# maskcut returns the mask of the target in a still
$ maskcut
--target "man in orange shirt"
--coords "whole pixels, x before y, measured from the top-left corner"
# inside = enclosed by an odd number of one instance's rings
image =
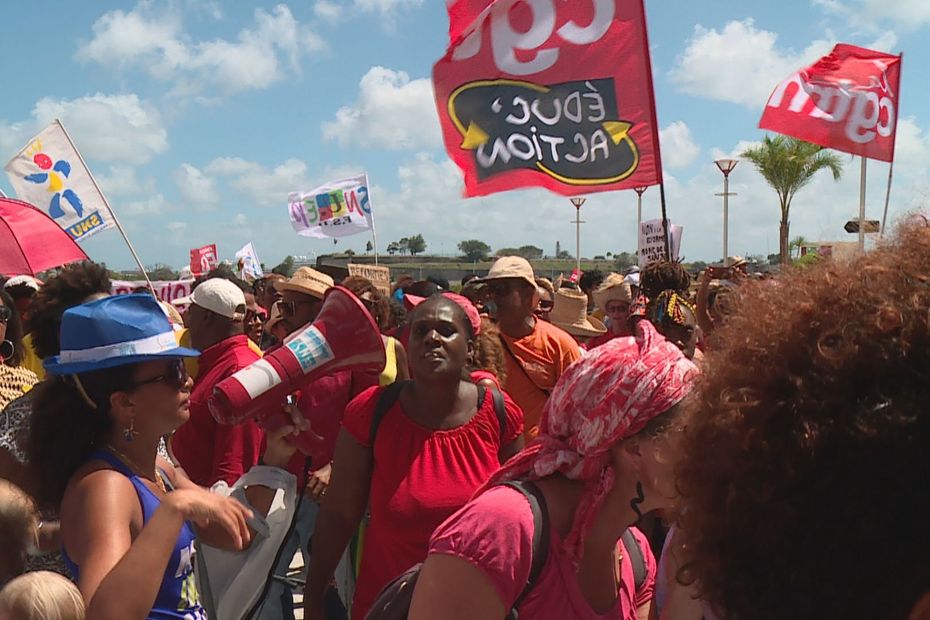
[[[536,437],[540,418],[550,392],[566,368],[581,356],[578,345],[570,335],[554,325],[536,319],[534,312],[538,302],[538,293],[533,270],[528,261],[519,257],[503,257],[496,261],[485,278],[479,280],[486,285],[490,299],[496,306],[496,315],[505,352],[507,375],[504,389],[524,411],[525,438],[529,440]]]

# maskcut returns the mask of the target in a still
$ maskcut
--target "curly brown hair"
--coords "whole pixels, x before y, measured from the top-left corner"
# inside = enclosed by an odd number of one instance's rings
[[[475,341],[475,356],[472,370],[485,370],[494,374],[502,386],[506,381],[506,366],[503,347],[500,337],[500,331],[496,324],[487,318],[482,318],[480,332]]]
[[[846,620],[905,617],[919,595],[930,590],[930,539],[925,530],[930,520],[930,495],[925,487],[930,467],[930,228],[907,228],[877,250],[847,263],[829,262],[783,275],[778,281],[744,286],[730,320],[717,334],[716,346],[707,356],[683,446],[684,456],[679,468],[685,562],[678,579],[695,583],[701,596],[725,618],[758,620],[842,618]]]

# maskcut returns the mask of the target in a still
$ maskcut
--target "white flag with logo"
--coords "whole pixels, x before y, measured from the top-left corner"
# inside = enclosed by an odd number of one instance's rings
[[[335,237],[342,237],[372,230],[373,223],[367,175],[363,175],[335,181],[305,192],[292,192],[288,198],[289,215],[292,226],[299,235],[318,238]]]
[[[69,139],[60,122],[56,119],[9,161],[5,169],[15,190],[17,197],[45,211],[76,240],[80,241],[114,226],[113,218],[103,197],[92,180],[89,172],[82,163],[75,146]]]
[[[252,242],[250,242],[234,254],[237,261],[237,267],[241,279],[251,282],[258,279],[262,278],[264,274],[261,268],[261,264],[258,258]]]

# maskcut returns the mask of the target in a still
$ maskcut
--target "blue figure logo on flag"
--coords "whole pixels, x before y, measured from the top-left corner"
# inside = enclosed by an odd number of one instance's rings
[[[50,216],[56,220],[66,216],[61,204],[62,197],[68,202],[78,217],[82,217],[84,210],[83,204],[79,196],[70,188],[65,186],[65,182],[71,174],[71,165],[67,160],[61,159],[53,163],[52,158],[42,151],[42,144],[41,140],[36,140],[28,149],[27,154],[32,155],[32,160],[41,171],[23,177],[26,181],[40,185],[47,185],[47,191],[53,194],[49,204],[48,211]]]

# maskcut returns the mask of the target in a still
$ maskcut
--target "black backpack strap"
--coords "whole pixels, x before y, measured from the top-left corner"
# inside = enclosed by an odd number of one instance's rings
[[[515,480],[501,484],[519,491],[525,496],[529,503],[533,513],[534,527],[532,545],[532,559],[531,568],[526,584],[514,603],[507,617],[508,620],[516,620],[518,616],[518,608],[528,594],[532,591],[542,572],[548,558],[550,539],[550,532],[549,515],[545,498],[538,486],[531,481]]]
[[[403,388],[410,381],[402,381],[393,383],[384,388],[378,398],[371,424],[369,436],[369,444],[373,451],[378,429],[385,415],[394,405],[397,401]]]
[[[645,582],[647,577],[647,571],[644,554],[631,529],[626,529],[621,538],[622,543],[631,562],[633,568],[635,588],[636,592],[640,590]]]
[[[501,447],[503,447],[507,434],[507,419],[504,399],[502,394],[498,389],[491,388],[490,390],[492,395],[495,413],[499,423]]]

